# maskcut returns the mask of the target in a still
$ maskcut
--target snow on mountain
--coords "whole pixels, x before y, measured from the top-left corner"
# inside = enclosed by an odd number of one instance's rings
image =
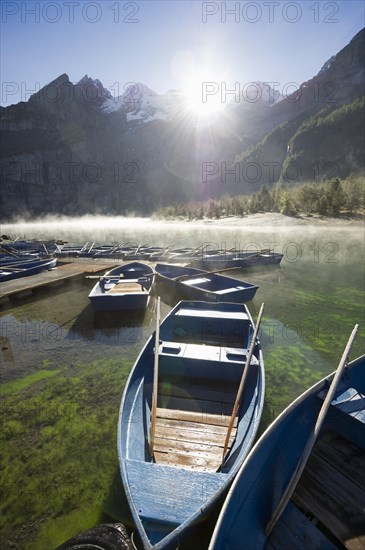
[[[187,99],[183,92],[178,90],[170,90],[163,94],[157,93],[144,84],[140,83],[129,83],[122,94],[116,97],[97,79],[92,79],[86,74],[76,85],[82,88],[83,93],[88,99],[96,101],[98,107],[103,113],[108,114],[115,112],[125,113],[127,122],[149,122],[153,120],[165,120],[173,118],[187,109]],[[251,82],[242,87],[239,96],[228,98],[227,106],[233,107],[235,104],[244,102],[248,104],[260,102],[270,106],[282,101],[283,97],[278,90],[271,87],[267,82]]]
[[[148,122],[159,119],[164,120],[174,117],[181,109],[182,97],[182,93],[173,90],[161,95],[155,92],[142,83],[131,83],[123,94],[115,98],[107,96],[101,108],[104,113],[109,113],[117,111],[121,111],[125,113],[128,122],[133,121]]]

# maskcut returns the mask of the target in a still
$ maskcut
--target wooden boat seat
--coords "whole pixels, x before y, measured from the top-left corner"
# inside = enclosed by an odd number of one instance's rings
[[[220,290],[215,291],[215,294],[219,295],[223,295],[227,293],[234,291],[244,290],[247,287],[239,286],[235,286],[237,287],[233,287]]]
[[[336,398],[332,400],[331,405],[337,409],[363,423],[365,423],[365,396],[353,388],[349,388],[342,384],[339,387]],[[323,400],[325,399],[328,390],[324,390],[318,394],[318,397]]]
[[[237,381],[241,379],[243,366],[246,360],[248,351],[244,348],[235,348],[207,345],[189,344],[177,342],[168,342],[164,341],[160,346],[159,361],[159,369],[161,376],[170,376],[174,374],[179,377],[200,377],[205,379],[205,383],[208,378],[217,379],[222,381],[223,376],[225,380],[223,386],[229,381]],[[251,365],[259,365],[258,359],[253,356],[251,360]]]
[[[214,310],[209,310],[209,307],[204,310],[194,309],[188,307],[182,308],[176,313],[176,317],[200,317],[204,319],[218,318],[220,319],[243,320],[249,320],[248,316],[246,313],[239,311],[227,311],[223,312]]]
[[[295,504],[313,516],[346,548],[353,550],[362,550],[365,546],[365,451],[333,432],[328,432],[316,444],[292,498]]]
[[[189,378],[176,384],[165,379],[159,383],[154,452],[155,462],[159,464],[174,466],[184,469],[207,472],[216,471],[221,466],[224,443],[237,390],[237,384],[218,381]],[[230,438],[229,449],[232,444],[236,435],[238,419],[236,417]]]
[[[123,282],[115,284],[111,289],[107,291],[108,294],[119,293],[117,294],[123,293],[147,292],[147,290],[143,288],[141,284],[135,282],[131,282],[123,281]]]
[[[200,286],[205,283],[209,283],[210,281],[210,279],[203,277],[197,278],[199,277],[195,277],[190,279],[185,279],[181,281],[184,284],[190,286],[194,286],[198,285]]]
[[[161,346],[160,356],[178,356],[188,358],[203,360],[217,360],[229,363],[232,362],[237,362],[241,363],[245,361],[247,357],[248,351],[246,348],[234,348],[226,346],[217,346],[207,344],[203,346],[199,344],[188,344],[181,342],[174,342],[164,341]],[[252,356],[250,364],[253,365],[258,365],[259,363],[258,359],[254,356]]]

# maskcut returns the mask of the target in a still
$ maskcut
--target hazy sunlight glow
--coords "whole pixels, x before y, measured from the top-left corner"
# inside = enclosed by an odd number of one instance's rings
[[[199,121],[206,121],[220,112],[225,107],[226,102],[222,101],[221,88],[221,82],[227,78],[226,70],[218,70],[218,66],[212,66],[212,63],[208,61],[199,66],[194,60],[189,60],[190,62],[186,63],[182,85],[186,101],[186,111],[189,116]]]
[[[189,112],[199,118],[208,117],[224,109],[225,103],[222,102],[221,95],[218,83],[211,81],[198,79],[191,82],[187,88],[185,88],[184,92],[186,99],[186,107]]]

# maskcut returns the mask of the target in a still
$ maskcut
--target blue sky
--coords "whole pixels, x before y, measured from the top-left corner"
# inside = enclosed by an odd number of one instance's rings
[[[86,74],[99,80],[116,95],[119,89],[122,94],[128,82],[142,82],[160,94],[172,88],[183,89],[191,78],[226,83],[228,89],[239,82],[241,86],[256,80],[280,83],[275,87],[281,91],[290,81],[300,84],[316,74],[326,60],[343,48],[364,25],[364,4],[362,0],[333,2],[324,0],[227,2],[173,1],[64,0],[42,1],[1,1],[1,79],[2,83],[1,104],[6,105],[29,99],[31,93],[66,72],[72,82],[77,82]]]

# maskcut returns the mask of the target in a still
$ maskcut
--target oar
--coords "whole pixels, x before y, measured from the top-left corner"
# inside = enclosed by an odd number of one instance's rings
[[[153,390],[151,410],[151,421],[150,444],[150,448],[151,454],[153,457],[153,451],[155,434],[156,420],[157,402],[158,386],[159,346],[160,315],[160,297],[157,298],[156,320],[155,343],[154,367],[153,386]]]
[[[90,253],[93,248],[95,244],[95,240],[91,245],[88,251],[86,252],[89,253]]]
[[[320,431],[330,405],[333,399],[339,382],[342,376],[345,365],[346,366],[350,352],[358,330],[358,324],[356,324],[352,332],[339,364],[320,411],[314,428],[308,440],[301,457],[287,486],[274,513],[271,518],[266,528],[266,534],[269,536],[284,510],[290,499],[294,491],[304,469]]]
[[[101,280],[106,279],[111,279],[117,283],[122,281],[125,282],[129,282],[127,281],[129,280],[119,276],[117,279],[117,276],[107,276],[103,275],[105,276],[86,276],[83,278],[88,279],[97,279]]]
[[[18,267],[12,267],[0,266],[0,271],[12,271],[21,272],[26,271],[26,268],[20,268],[20,266]]]
[[[118,243],[108,252],[111,254],[117,251],[119,247],[120,248],[121,247],[123,243]]]
[[[202,245],[199,245],[191,250],[190,254],[192,255],[196,255],[198,252],[204,248],[204,244],[200,244]]]
[[[162,254],[163,257],[168,251],[169,251],[173,248],[174,244],[170,244],[164,251]]]
[[[8,249],[1,247],[1,251],[9,255],[16,256],[14,257],[19,258],[19,254],[16,253],[11,251],[10,248]]]
[[[251,342],[250,348],[247,357],[245,365],[243,371],[240,384],[238,390],[236,399],[234,405],[227,432],[223,450],[222,463],[224,462],[225,457],[228,446],[230,436],[237,412],[240,405],[249,367],[254,349],[256,345],[256,341],[263,313],[264,307],[264,303],[262,303],[257,320],[255,330]]]

